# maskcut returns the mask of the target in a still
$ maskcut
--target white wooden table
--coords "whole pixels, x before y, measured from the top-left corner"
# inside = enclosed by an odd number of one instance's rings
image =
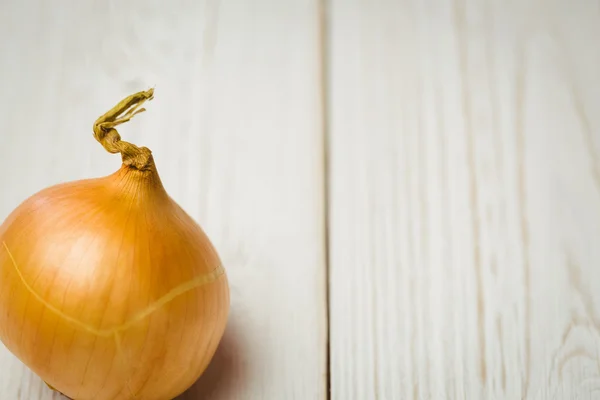
[[[181,399],[339,399],[600,399],[600,3],[596,0],[315,0],[81,1],[3,0],[0,11],[0,221],[27,196],[58,182],[109,174],[119,167],[120,157],[107,154],[92,137],[91,123],[123,96],[155,85],[156,95],[147,112],[120,129],[126,140],[152,148],[167,190],[207,231],[223,258],[231,281],[232,313],[223,343],[205,376]],[[0,400],[59,399],[2,346],[0,350]]]

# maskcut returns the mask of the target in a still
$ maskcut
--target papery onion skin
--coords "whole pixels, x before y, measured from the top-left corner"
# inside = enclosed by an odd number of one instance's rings
[[[123,399],[168,400],[182,393],[196,381],[210,362],[223,335],[229,312],[229,292],[228,281],[219,256],[203,229],[166,193],[150,155],[148,167],[140,169],[124,163],[120,170],[110,176],[62,184],[45,189],[26,200],[14,210],[0,227],[0,339],[8,349],[52,387],[75,400],[119,400]]]

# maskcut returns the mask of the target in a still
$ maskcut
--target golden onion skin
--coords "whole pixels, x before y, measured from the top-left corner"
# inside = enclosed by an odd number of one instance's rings
[[[211,360],[223,334],[229,314],[229,286],[219,256],[203,231],[167,194],[152,162],[151,168],[140,170],[125,165],[116,173],[106,177],[62,184],[45,189],[23,202],[0,227],[0,339],[10,351],[52,387],[75,400],[119,400],[124,399],[163,400],[172,399],[186,390],[199,378]]]

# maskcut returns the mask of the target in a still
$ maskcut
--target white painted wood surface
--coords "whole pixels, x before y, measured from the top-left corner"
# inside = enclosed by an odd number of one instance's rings
[[[231,282],[232,314],[223,343],[205,376],[181,399],[314,399],[326,397],[326,290],[321,97],[318,9],[316,1],[134,1],[54,1],[7,1],[0,2],[0,116],[3,123],[0,139],[0,212],[1,220],[26,197],[44,187],[64,181],[109,174],[119,167],[120,157],[106,153],[94,139],[91,129],[93,121],[126,95],[156,85],[155,99],[145,107],[149,110],[120,129],[124,139],[151,148],[167,191],[204,227],[222,256]],[[59,399],[2,347],[0,351],[0,399]]]
[[[600,150],[600,4],[596,1],[520,1],[478,0],[384,1],[332,0],[329,77],[330,141],[331,367],[332,399],[600,399]]]
[[[454,0],[329,0],[325,48],[321,30],[321,0],[236,0],[99,2],[8,0],[0,3],[0,169],[0,221],[28,195],[58,182],[112,173],[119,165],[119,157],[107,154],[92,138],[91,123],[125,94],[156,85],[156,97],[146,112],[121,128],[124,138],[152,149],[168,192],[205,227],[223,257],[232,285],[232,316],[221,347],[203,379],[180,399],[326,399],[329,372],[332,399],[600,399],[600,166],[600,3],[590,0]],[[0,399],[60,399],[0,345]],[[325,252],[329,252],[329,306],[327,310]],[[331,352],[328,366],[327,324]]]

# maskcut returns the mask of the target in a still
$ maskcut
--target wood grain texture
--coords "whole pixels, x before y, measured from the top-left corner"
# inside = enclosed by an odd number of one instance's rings
[[[6,172],[0,176],[0,219],[32,193],[58,182],[109,174],[119,168],[119,157],[106,153],[93,138],[91,127],[94,120],[125,95],[156,85],[156,95],[145,112],[119,130],[125,140],[152,148],[164,185],[173,198],[202,225],[221,254],[231,283],[232,313],[222,345],[205,376],[181,399],[323,399],[326,395],[326,314],[323,181],[318,10],[316,1],[178,1],[84,2],[66,1],[54,3],[30,0],[0,3],[0,115],[4,125],[0,137],[0,167]],[[2,347],[0,351],[0,399],[45,400],[59,398]]]
[[[600,399],[600,201],[600,11],[598,1],[405,0],[401,1],[332,0],[329,50],[330,165],[331,377],[333,399]]]

